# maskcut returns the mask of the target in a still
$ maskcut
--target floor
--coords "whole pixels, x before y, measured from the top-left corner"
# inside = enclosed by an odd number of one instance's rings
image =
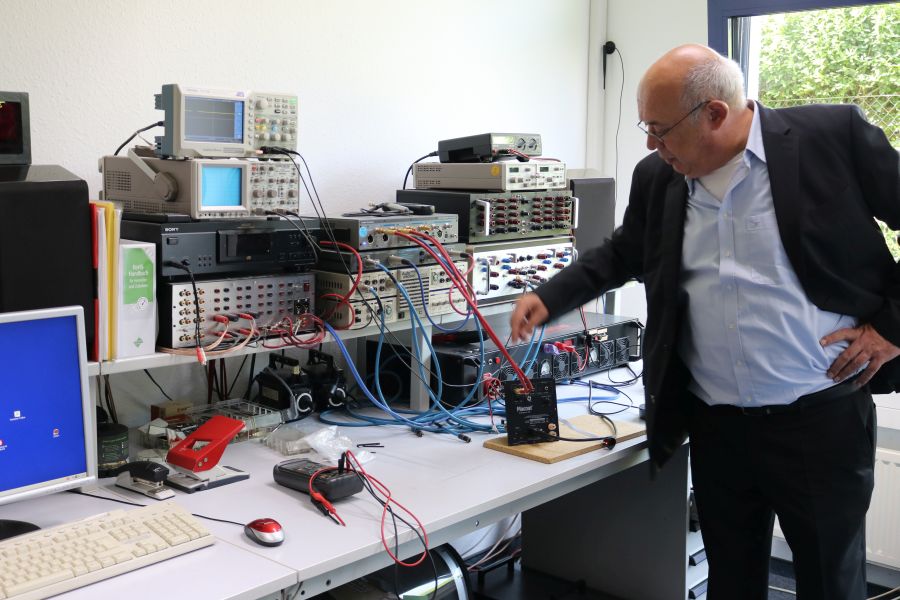
[[[472,597],[476,600],[618,600],[613,597],[589,590],[575,583],[565,581],[537,573],[521,569],[517,561],[514,570],[510,572],[505,566],[486,574],[480,585],[475,577],[471,577]],[[794,575],[791,563],[773,558],[770,567],[770,587],[768,600],[796,600]],[[869,583],[867,597],[872,598],[889,590]],[[900,591],[892,595],[885,596],[878,600],[900,600]]]
[[[786,561],[773,558],[770,563],[770,576],[769,583],[770,587],[768,600],[795,600],[796,596],[795,592],[796,588],[792,564]],[[873,584],[869,584],[867,592],[867,598],[872,598],[888,591],[887,589]],[[895,600],[900,599],[900,591],[892,595],[885,596],[878,600]]]

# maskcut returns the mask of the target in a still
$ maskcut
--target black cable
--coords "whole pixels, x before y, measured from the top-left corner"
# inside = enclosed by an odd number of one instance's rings
[[[160,391],[164,397],[171,401],[173,400],[165,391],[157,381],[153,377],[150,373],[148,369],[142,369],[147,376],[155,385]]]
[[[621,122],[622,108],[622,102],[624,87],[624,63],[622,55],[617,46],[615,50],[619,58],[622,72],[621,77],[619,102],[617,124],[615,139],[615,168],[614,191],[614,196],[618,188],[618,161],[619,157],[618,148],[618,139]]]
[[[408,178],[412,171],[415,164],[427,158],[438,156],[438,151],[433,151],[412,162],[408,169],[404,178],[403,185],[402,189],[405,190],[407,185]]]
[[[561,441],[582,442],[593,442],[597,441],[602,442],[601,447],[612,449],[615,445],[617,439],[613,436],[583,438],[568,438],[549,434],[535,428],[531,428],[531,432],[549,441],[553,441],[557,440]]]
[[[612,387],[616,387],[623,386],[623,387],[632,385],[638,381],[643,375],[643,370],[640,374],[636,374],[629,364],[622,365],[625,369],[626,367],[633,377],[625,381],[618,381],[612,380],[610,376],[612,367],[607,371],[607,376],[610,380]]]
[[[307,163],[302,155],[298,152],[284,148],[271,146],[262,148],[265,153],[274,154],[281,154],[286,156],[291,160],[310,199],[313,209],[320,221],[321,228],[332,243],[344,269],[348,276],[355,279],[356,275],[347,263],[337,243],[337,239],[325,215],[325,211],[320,199]],[[392,352],[425,387],[431,386],[428,382],[399,355],[395,347],[405,347],[405,345],[386,324],[385,331],[392,341],[388,346]],[[371,303],[363,294],[359,293],[361,301],[369,311],[369,322],[367,326],[374,320],[375,311]],[[292,155],[298,156],[304,164],[312,187],[312,192],[307,184],[302,172]],[[286,214],[297,217],[305,227],[305,223],[300,215],[291,211],[281,210]],[[320,247],[320,252],[328,252]],[[427,155],[419,160],[429,157]],[[293,223],[289,218],[289,222]]]
[[[68,492],[92,498],[105,500],[138,507],[145,507],[149,505],[124,500],[86,493],[78,489],[69,489]],[[195,513],[190,513],[194,516],[203,519],[236,525],[242,527],[246,525],[231,520],[215,518]]]
[[[344,255],[340,250],[333,232],[327,222],[323,207],[321,216],[315,204],[316,201],[310,192],[300,171],[299,167],[290,155],[292,152],[285,149],[269,147],[268,150],[271,153],[280,153],[288,155],[297,170],[300,177],[313,204],[313,208],[317,215],[321,220],[322,228],[330,238],[345,271],[350,277],[355,279],[356,275],[344,259]],[[395,346],[402,347],[406,347],[389,327],[385,324],[385,331],[392,340],[392,343],[388,345],[393,354],[426,386],[430,385],[417,373],[412,368],[398,353]],[[369,301],[362,293],[358,293],[361,299],[369,311],[369,325],[373,319],[373,315],[376,313]],[[309,178],[317,199],[318,195],[310,172]],[[293,212],[284,210],[282,212],[300,219],[299,215]],[[309,174],[309,169],[304,158],[299,153],[293,152],[299,156],[304,163]],[[327,251],[320,248],[323,253]],[[321,207],[321,200],[318,205]]]
[[[257,376],[254,374],[256,357],[256,353],[253,353],[251,357],[251,363],[249,373],[248,386],[243,396],[245,400],[249,401],[252,390],[252,388]]]
[[[280,210],[266,210],[265,214],[277,216],[284,219],[299,231],[304,237],[310,245],[314,255],[317,264],[319,261],[319,252],[325,252],[318,245],[315,238],[309,230],[303,217],[295,212],[284,209]],[[284,216],[287,215],[292,216],[298,219],[302,225],[302,229],[292,220]]]
[[[394,555],[399,556],[399,549],[398,535],[396,525],[397,518],[406,525],[416,535],[423,546],[431,562],[434,576],[434,589],[430,597],[435,599],[438,589],[439,577],[432,553],[419,530],[402,517],[395,514],[389,503],[387,503],[380,498],[367,478],[360,473],[355,469],[348,469],[354,473],[361,482],[364,488],[391,516],[394,523],[395,550]],[[395,562],[395,566],[398,566]]]
[[[136,131],[115,150],[114,156],[117,156],[121,150],[139,134],[155,127],[159,127],[164,126],[164,121],[158,121],[140,129]]]
[[[119,424],[111,387],[109,379],[109,375],[104,375],[104,388],[108,414],[113,423]]]
[[[228,387],[226,394],[226,396],[230,397],[233,390],[236,384],[240,374],[245,366],[248,356],[245,354],[240,365],[238,370],[234,377],[233,376],[232,382]]]
[[[201,339],[201,330],[200,326],[201,316],[199,296],[194,275],[189,266],[189,261],[185,259],[179,262],[169,260],[165,261],[164,265],[186,271],[190,279],[193,291],[193,297],[196,313],[194,317],[195,331],[195,347],[199,350],[202,348]]]
[[[219,373],[215,360],[209,362],[212,371],[213,377],[213,389],[218,397],[220,401],[224,400],[223,391],[221,388]]]

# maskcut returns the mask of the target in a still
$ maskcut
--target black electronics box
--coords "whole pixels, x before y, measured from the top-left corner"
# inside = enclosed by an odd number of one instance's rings
[[[533,367],[527,374],[531,377],[551,378],[556,381],[586,376],[624,365],[642,358],[643,325],[635,318],[586,312],[587,333],[577,310],[547,324]],[[435,333],[433,339],[435,358],[439,363],[444,384],[442,401],[454,405],[463,400],[476,381],[480,355],[475,324],[470,323],[459,332],[447,334]],[[385,398],[409,399],[410,372],[395,355],[394,350],[409,364],[411,359],[408,349],[386,346],[382,351],[381,373],[390,375],[380,379]],[[515,380],[515,373],[495,344],[485,335],[485,372],[490,372],[502,381]],[[506,313],[485,317],[502,341],[510,337],[509,317]],[[527,341],[519,344],[507,344],[506,349],[517,362],[524,357],[529,345]],[[375,341],[368,341],[367,348],[368,373],[374,373]],[[554,342],[574,346],[576,353],[561,351],[553,346]],[[432,365],[431,387],[435,391],[437,385],[436,372]],[[479,389],[475,398],[481,399],[483,390]]]
[[[582,252],[591,248],[599,246],[607,239],[611,237],[615,227],[615,180],[611,178],[593,177],[572,177],[570,172],[569,186],[573,196],[578,198],[578,226],[574,228],[573,233],[576,241],[575,245],[578,252]]]
[[[531,379],[534,390],[524,391],[519,382],[510,380],[503,383],[506,415],[507,442],[509,446],[557,441],[559,433],[555,381],[551,378]]]
[[[95,319],[94,308],[95,284],[93,279],[91,225],[87,182],[60,166],[54,165],[0,165],[0,312],[6,312],[74,305],[82,305],[84,312],[88,357],[94,358]]]
[[[232,220],[210,220],[186,222],[163,222],[151,220],[152,214],[146,220],[127,214],[121,225],[121,238],[156,243],[158,272],[161,279],[171,281],[184,281],[190,278],[185,271],[168,265],[169,260],[178,263],[185,260],[196,278],[206,278],[210,276],[270,274],[280,272],[302,272],[312,267],[316,260],[315,251],[301,230],[303,226],[282,219]],[[318,233],[318,228],[309,228],[313,239]]]
[[[318,471],[328,467],[310,460],[301,458],[302,459],[292,459],[276,464],[273,469],[273,479],[280,485],[309,494],[309,480]],[[329,470],[318,475],[313,482],[314,489],[320,493],[330,502],[356,494],[363,489],[362,480],[353,472],[348,470],[341,473],[336,470]]]
[[[298,420],[310,415],[315,407],[312,390],[309,383],[309,377],[301,370],[298,359],[273,353],[269,353],[269,367],[257,373],[253,380],[259,385],[259,394],[252,399],[257,404],[281,411],[283,416],[288,420]],[[279,372],[279,367],[287,367]]]

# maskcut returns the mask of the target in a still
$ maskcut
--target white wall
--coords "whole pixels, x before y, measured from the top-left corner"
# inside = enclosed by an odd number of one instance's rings
[[[565,2],[481,0],[428,1],[402,0],[273,0],[256,3],[220,0],[134,2],[123,0],[4,0],[0,32],[0,54],[3,58],[2,89],[28,91],[31,96],[33,163],[59,163],[88,181],[93,198],[101,188],[96,159],[111,152],[135,130],[162,118],[152,101],[163,82],[296,93],[300,99],[300,150],[309,162],[320,193],[330,214],[353,209],[370,202],[391,199],[411,161],[436,148],[436,140],[487,131],[534,131],[543,133],[546,153],[580,167],[584,164],[589,0],[569,0]]]
[[[161,118],[152,98],[164,82],[294,93],[300,98],[299,150],[306,156],[327,211],[334,214],[392,198],[412,160],[436,148],[438,139],[491,131],[541,132],[546,153],[579,168],[585,165],[590,0],[515,0],[374,1],[368,0],[272,0],[256,3],[216,0],[134,2],[123,0],[4,0],[0,25],[1,89],[30,92],[34,164],[58,163],[86,180],[95,199],[102,186],[96,163],[136,130]],[[131,426],[146,420],[145,404],[162,398],[142,373],[112,377],[120,417]],[[153,374],[171,395],[205,399],[205,380],[201,367],[156,369]],[[228,373],[236,374],[238,361],[232,358]],[[605,19],[605,10],[594,13],[594,20]]]
[[[604,114],[603,169],[606,174],[617,178],[617,224],[621,223],[628,200],[632,171],[637,162],[649,153],[646,147],[646,138],[635,126],[639,119],[635,100],[638,82],[648,67],[666,51],[678,45],[688,43],[707,43],[707,0],[684,0],[677,2],[662,2],[658,0],[609,0],[608,5],[606,39],[615,42],[624,64],[624,77],[618,54],[607,57],[607,74],[605,103],[600,107],[590,106],[589,111],[598,110]],[[624,288],[618,295],[616,313],[646,319],[646,306],[643,285]],[[616,142],[616,129],[618,128],[618,148]],[[619,97],[621,91],[621,119]]]

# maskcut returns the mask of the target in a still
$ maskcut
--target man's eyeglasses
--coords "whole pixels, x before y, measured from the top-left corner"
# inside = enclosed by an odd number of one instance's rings
[[[685,120],[698,110],[708,104],[711,100],[705,100],[697,105],[674,124],[666,129],[659,133],[654,133],[649,130],[650,126],[648,126],[642,121],[637,122],[637,127],[645,134],[653,138],[661,143],[665,143],[663,137],[667,135]]]

